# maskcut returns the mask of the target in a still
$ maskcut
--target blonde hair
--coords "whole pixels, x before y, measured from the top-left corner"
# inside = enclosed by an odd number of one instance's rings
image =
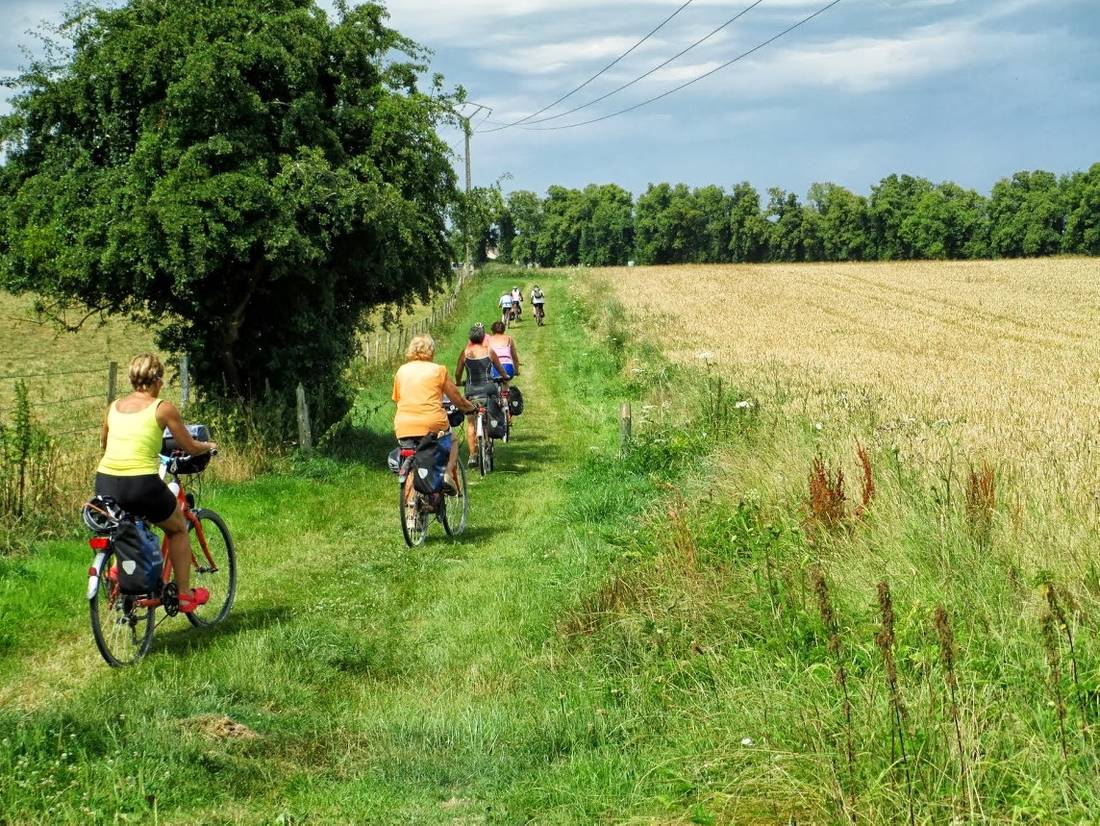
[[[414,337],[409,344],[405,354],[408,360],[424,360],[429,361],[434,357],[436,346],[434,339],[429,334],[422,334]]]
[[[147,353],[136,356],[131,362],[129,369],[129,379],[134,391],[144,391],[149,389],[158,379],[162,379],[164,374],[164,366],[155,354]]]

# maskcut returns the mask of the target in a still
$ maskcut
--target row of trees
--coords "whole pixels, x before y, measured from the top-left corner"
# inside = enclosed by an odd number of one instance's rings
[[[753,185],[743,181],[729,190],[713,185],[692,189],[683,184],[652,184],[637,199],[616,184],[590,185],[582,190],[551,186],[544,198],[530,191],[514,191],[505,198],[497,188],[479,189],[473,197],[471,232],[478,237],[482,260],[494,247],[503,261],[554,266],[583,264],[589,266],[621,265],[632,259],[642,264],[933,259],[1041,256],[1062,253],[1100,255],[1100,163],[1096,163],[1089,170],[1060,177],[1046,171],[1023,171],[997,182],[988,197],[950,182],[936,184],[923,178],[894,174],[882,180],[865,197],[833,183],[813,183],[804,201],[794,193],[771,187],[764,202]]]

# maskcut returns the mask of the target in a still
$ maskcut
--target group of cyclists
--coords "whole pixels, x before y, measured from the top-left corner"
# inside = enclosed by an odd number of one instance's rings
[[[214,451],[215,443],[196,441],[185,427],[178,408],[159,396],[164,385],[164,365],[154,354],[143,354],[133,359],[128,370],[132,392],[110,404],[102,423],[101,444],[104,452],[95,477],[95,494],[109,497],[124,510],[159,526],[168,537],[168,551],[179,588],[180,611],[188,613],[208,600],[206,589],[191,587],[187,528],[176,498],[159,473],[162,440],[166,430],[174,436],[181,448],[192,455]],[[500,298],[502,317],[487,329],[478,323],[469,330],[468,342],[459,355],[453,382],[445,366],[435,363],[436,345],[430,335],[419,335],[410,341],[405,363],[395,374],[392,397],[397,406],[394,422],[395,434],[403,447],[414,446],[431,433],[438,437],[437,465],[442,471],[441,487],[444,494],[456,492],[458,449],[444,405],[449,403],[471,417],[467,437],[471,465],[475,463],[473,418],[479,406],[500,395],[520,372],[520,358],[515,341],[506,331],[508,323],[518,317],[524,297],[518,286]],[[531,293],[536,312],[541,314],[546,297],[537,285]]]
[[[501,322],[506,326],[520,319],[522,314],[523,294],[521,288],[517,286],[502,294],[498,302],[498,306],[501,311]],[[531,299],[537,323],[541,326],[544,318],[545,302],[545,295],[537,284],[532,290]]]
[[[444,365],[435,362],[436,344],[433,338],[426,334],[413,337],[406,352],[406,362],[397,371],[394,378],[392,398],[397,407],[394,420],[395,434],[401,448],[414,448],[426,437],[435,436],[438,446],[436,456],[437,473],[441,471],[441,494],[454,496],[459,490],[458,465],[458,442],[453,438],[446,410],[450,404],[467,416],[466,436],[469,467],[477,464],[475,417],[479,409],[507,394],[510,381],[520,375],[520,357],[514,338],[506,333],[509,323],[518,320],[523,299],[522,291],[516,287],[502,295],[498,303],[503,316],[491,324],[488,331],[481,322],[470,328],[467,342],[458,357],[453,381]],[[544,313],[545,293],[536,285],[531,295],[538,317]],[[410,503],[416,496],[410,477],[406,485],[405,500]]]

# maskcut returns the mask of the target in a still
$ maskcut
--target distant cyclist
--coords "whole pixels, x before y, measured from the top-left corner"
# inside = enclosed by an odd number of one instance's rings
[[[394,421],[395,434],[402,447],[415,447],[426,436],[435,434],[438,438],[437,467],[444,466],[443,482],[444,492],[453,494],[457,489],[455,472],[458,455],[458,444],[452,437],[447,415],[442,405],[444,395],[460,409],[468,411],[475,408],[461,394],[456,383],[451,381],[445,366],[434,363],[435,341],[427,334],[414,337],[409,344],[406,354],[407,362],[398,369],[394,378],[392,398],[397,405]],[[406,501],[414,495],[411,482],[406,489]]]
[[[467,345],[459,357],[456,369],[456,382],[460,382],[466,373],[465,395],[475,405],[486,405],[491,397],[498,395],[498,389],[492,377],[494,368],[500,375],[508,375],[497,355],[486,343],[485,326],[478,324],[471,328]],[[476,465],[476,430],[471,412],[466,434],[469,451],[468,465]]]
[[[544,293],[538,285],[535,285],[531,294],[531,299],[534,309],[534,313],[535,317],[540,323],[544,317],[545,313],[544,309],[545,299]]]
[[[497,320],[491,326],[491,334],[485,337],[485,342],[495,354],[504,369],[504,374],[509,380],[519,374],[519,361],[518,352],[513,337],[505,333],[505,325]],[[500,379],[502,374],[494,367],[491,374],[494,380]]]
[[[190,588],[191,550],[187,524],[175,496],[160,476],[160,453],[164,430],[168,429],[180,447],[189,455],[203,454],[216,448],[215,443],[196,441],[185,426],[178,410],[171,402],[159,398],[163,385],[164,366],[155,354],[143,354],[134,358],[130,364],[129,377],[133,392],[110,404],[103,423],[101,441],[104,451],[95,476],[95,494],[113,499],[122,509],[162,528],[168,540],[168,554],[179,593],[179,611],[189,614],[209,600],[207,588]]]
[[[522,290],[517,286],[512,289],[511,294],[516,317],[519,318],[522,313],[522,305],[523,297]]]
[[[502,313],[501,319],[506,325],[510,318],[513,307],[513,300],[512,293],[510,291],[503,293],[498,302],[498,305]]]

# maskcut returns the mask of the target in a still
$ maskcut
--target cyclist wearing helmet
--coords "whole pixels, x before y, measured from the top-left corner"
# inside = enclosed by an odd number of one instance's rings
[[[434,363],[435,343],[431,336],[425,334],[414,337],[410,342],[406,352],[407,362],[398,369],[394,378],[392,398],[397,405],[394,421],[395,434],[402,447],[414,447],[427,435],[438,435],[437,467],[444,465],[443,482],[444,492],[453,495],[457,490],[455,471],[458,454],[458,443],[452,439],[449,421],[442,405],[444,395],[462,410],[472,410],[473,406],[463,397],[456,384],[449,377],[445,366]],[[406,502],[413,497],[412,475],[406,481]]]
[[[487,345],[484,326],[480,323],[472,327],[469,334],[469,342],[459,357],[456,369],[456,382],[461,382],[464,372],[466,376],[465,392],[468,399],[475,404],[487,404],[490,397],[498,395],[497,387],[492,378],[493,369],[503,376],[506,372],[495,352]],[[468,466],[476,465],[476,431],[472,419],[477,410],[470,413],[470,421],[466,433],[469,452]]]
[[[129,377],[133,392],[111,403],[106,413],[102,427],[101,443],[104,453],[95,475],[95,494],[113,499],[124,511],[161,527],[168,540],[168,553],[179,594],[179,611],[189,614],[209,600],[207,588],[190,588],[192,554],[185,520],[175,496],[160,476],[160,453],[165,427],[169,430],[182,450],[191,455],[203,454],[216,448],[216,443],[196,441],[185,426],[177,408],[170,402],[158,398],[163,386],[164,366],[155,354],[143,354],[134,358],[130,364]]]
[[[502,313],[501,320],[506,323],[509,319],[513,305],[512,292],[505,292],[499,299],[498,304]]]
[[[495,321],[491,326],[491,334],[485,337],[485,342],[496,355],[504,370],[504,374],[509,380],[519,374],[519,358],[514,339],[505,333],[505,325],[499,321]],[[494,380],[500,379],[502,374],[494,367],[491,374]]]

